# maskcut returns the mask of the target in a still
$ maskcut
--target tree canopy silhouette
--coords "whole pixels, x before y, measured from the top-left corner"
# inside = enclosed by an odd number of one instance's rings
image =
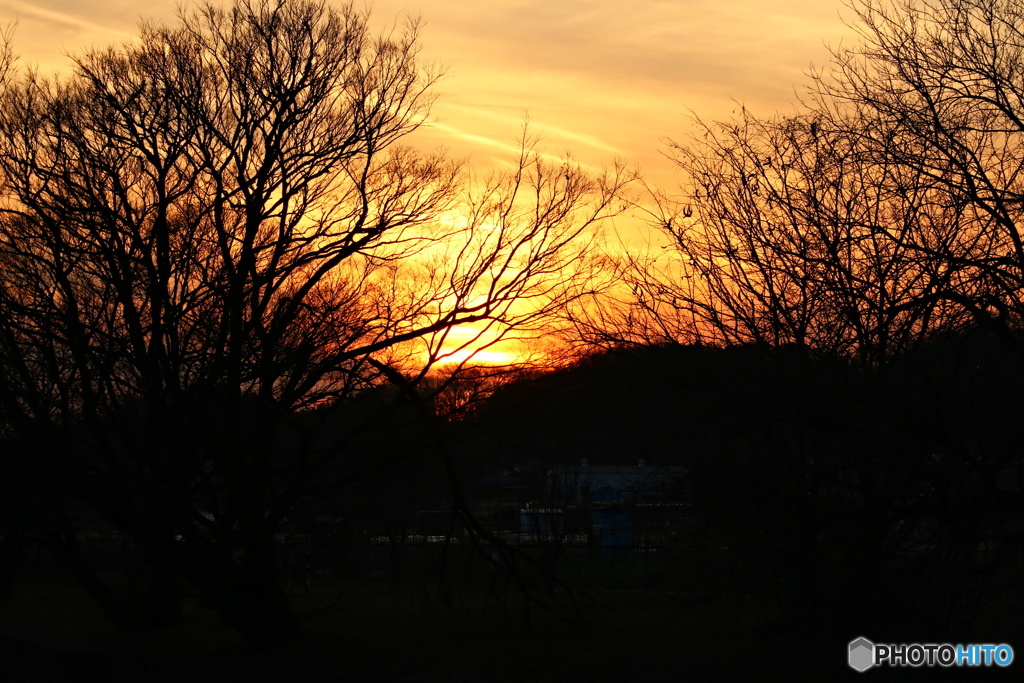
[[[1018,67],[1024,57],[1024,8],[1018,0],[928,0],[924,2],[859,0],[851,3],[856,43],[834,49],[831,64],[811,73],[808,92],[795,115],[758,118],[744,108],[735,119],[711,123],[696,119],[693,134],[670,145],[670,155],[683,173],[686,196],[671,198],[655,193],[652,221],[664,235],[664,251],[622,259],[618,301],[595,315],[582,312],[576,318],[583,335],[597,342],[674,341],[730,344],[798,345],[878,364],[907,352],[932,334],[978,326],[1001,330],[1008,338],[1021,324],[1022,251],[1020,234],[1021,105],[1024,88]]]
[[[111,616],[124,626],[174,617],[177,581],[186,580],[252,643],[265,646],[285,640],[298,626],[274,572],[274,531],[343,448],[344,440],[320,421],[296,417],[305,408],[336,405],[398,368],[422,377],[456,324],[477,323],[482,330],[537,327],[551,310],[578,294],[578,250],[589,227],[608,215],[619,176],[592,178],[570,163],[552,163],[525,148],[514,172],[471,184],[458,162],[398,144],[426,120],[438,71],[420,61],[417,23],[376,36],[365,12],[311,0],[240,0],[225,8],[206,3],[182,12],[175,27],[145,24],[137,41],[76,56],[72,74],[52,80],[8,62],[0,115],[0,372],[5,472],[23,483],[20,505]],[[132,606],[105,584],[77,546],[72,507],[87,506],[137,543],[153,574],[147,599]]]

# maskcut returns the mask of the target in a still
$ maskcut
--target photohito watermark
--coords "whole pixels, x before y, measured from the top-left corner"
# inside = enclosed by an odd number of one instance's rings
[[[862,673],[875,666],[908,667],[932,666],[1005,667],[1013,663],[1014,653],[1013,648],[1006,644],[921,644],[917,643],[903,644],[876,644],[862,636],[848,643],[848,662],[850,667]]]

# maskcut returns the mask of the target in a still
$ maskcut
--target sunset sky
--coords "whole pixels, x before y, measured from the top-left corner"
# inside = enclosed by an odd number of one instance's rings
[[[618,157],[640,165],[658,185],[672,184],[673,177],[661,155],[663,139],[685,133],[690,109],[706,118],[727,117],[738,101],[757,113],[789,108],[809,64],[827,61],[826,43],[834,44],[849,33],[840,20],[841,0],[691,0],[622,2],[618,0],[378,0],[372,4],[375,23],[382,28],[402,16],[419,15],[425,20],[423,57],[448,65],[448,77],[439,85],[434,128],[420,138],[429,144],[442,145],[480,165],[509,158],[524,118],[528,113],[533,131],[543,136],[543,149],[556,154],[569,150],[580,160],[598,167]],[[101,4],[67,0],[0,0],[0,21],[19,20],[14,46],[25,62],[38,64],[45,73],[67,67],[63,53],[125,40],[135,35],[140,18],[174,21],[177,0],[109,0]]]
[[[514,159],[516,141],[527,115],[543,151],[556,155],[568,152],[582,162],[598,169],[620,159],[641,169],[649,183],[671,191],[679,182],[663,154],[667,137],[683,138],[688,130],[690,111],[708,119],[728,117],[741,103],[757,114],[789,109],[811,63],[821,65],[828,60],[827,46],[850,34],[841,21],[842,0],[691,0],[622,2],[617,0],[378,0],[372,4],[374,24],[381,29],[419,15],[424,21],[422,58],[445,65],[448,73],[435,92],[439,97],[432,114],[432,126],[417,134],[416,143],[432,147],[443,146],[483,170]],[[45,74],[69,68],[65,54],[133,39],[141,19],[175,22],[177,0],[110,0],[99,5],[71,0],[0,0],[0,23],[18,21],[14,46],[23,63],[36,64]],[[619,244],[643,248],[651,234],[639,217],[622,216],[614,226]],[[511,358],[518,353],[498,347],[488,353]]]

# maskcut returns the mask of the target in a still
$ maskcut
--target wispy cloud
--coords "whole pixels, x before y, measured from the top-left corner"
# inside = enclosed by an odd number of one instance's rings
[[[846,32],[838,16],[844,0],[728,0],[636,0],[625,5],[619,0],[507,0],[467,3],[462,0],[434,0],[420,3],[427,22],[424,33],[425,55],[452,65],[435,113],[446,124],[496,141],[515,134],[528,111],[532,130],[543,135],[545,146],[556,145],[595,165],[607,164],[611,155],[627,158],[660,177],[654,182],[673,183],[672,168],[663,158],[664,139],[685,133],[690,111],[709,119],[728,117],[738,100],[757,114],[790,107],[811,63],[827,60],[826,42],[837,42]],[[374,0],[377,13],[385,17],[408,6],[408,0]]]
[[[636,0],[625,5],[618,0],[504,0],[469,4],[461,0],[436,0],[424,8],[429,22],[427,40],[436,50],[465,50],[466,59],[451,59],[453,64],[502,64],[523,76],[556,71],[586,74],[607,87],[620,88],[625,85],[713,92],[727,98],[789,99],[793,81],[811,60],[823,56],[823,41],[835,39],[843,30],[837,16],[843,0],[779,0],[768,4],[760,0]],[[404,4],[404,0],[377,0],[379,10]]]
[[[510,143],[506,143],[489,137],[469,132],[464,130],[444,123],[434,122],[431,126],[456,138],[476,144],[498,149],[512,157],[518,157],[522,151],[521,147]],[[566,161],[565,157],[561,157],[547,152],[539,152],[539,156],[546,161],[559,164]],[[591,173],[599,173],[601,169],[574,159],[571,163]]]
[[[543,121],[539,121],[529,116],[528,110],[523,109],[523,116],[517,117],[502,113],[485,107],[454,104],[447,104],[443,109],[457,111],[463,114],[498,122],[507,126],[512,130],[517,126],[527,125],[529,130],[542,136],[551,135],[583,144],[598,150],[620,155],[625,154],[625,150],[607,143],[598,137],[551,124]]]
[[[93,33],[104,34],[113,38],[124,40],[132,38],[134,34],[91,21],[75,14],[57,9],[49,9],[35,4],[31,4],[17,0],[5,0],[0,6],[5,14],[10,13],[14,18],[27,17],[35,19],[43,23]],[[81,8],[76,2],[73,6]]]
[[[514,145],[508,143],[504,143],[489,137],[468,132],[450,125],[438,122],[433,122],[432,127],[445,132],[457,138],[478,144],[500,149],[505,152],[518,155],[521,150]]]

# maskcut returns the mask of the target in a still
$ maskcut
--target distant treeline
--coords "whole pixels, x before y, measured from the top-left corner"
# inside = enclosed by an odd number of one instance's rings
[[[688,504],[687,538],[679,566],[681,590],[731,601],[745,599],[752,614],[775,613],[778,624],[809,634],[879,633],[891,638],[996,637],[1017,628],[1014,615],[1022,602],[1024,541],[1024,427],[1018,417],[1024,406],[1024,359],[1019,345],[1007,346],[1001,335],[980,332],[932,338],[882,370],[797,348],[668,346],[637,348],[596,355],[562,372],[507,387],[466,426],[475,437],[519,446],[505,449],[522,459],[542,456],[552,467],[586,458],[593,464],[635,463],[638,454],[651,466],[677,465],[686,469],[675,500]]]

